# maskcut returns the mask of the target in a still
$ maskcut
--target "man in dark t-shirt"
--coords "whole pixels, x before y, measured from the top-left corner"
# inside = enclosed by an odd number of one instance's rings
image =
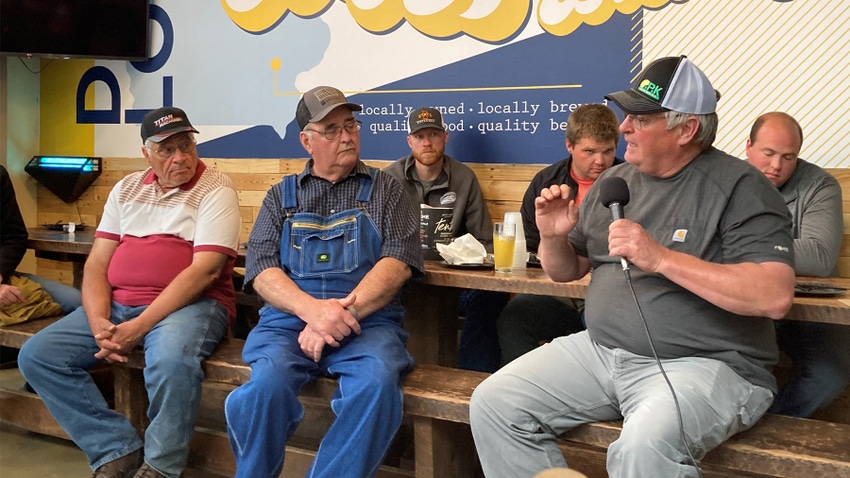
[[[778,357],[772,321],[783,318],[792,305],[795,279],[790,215],[779,193],[761,173],[742,161],[712,147],[717,128],[717,94],[705,74],[684,56],[658,59],[645,68],[631,89],[608,95],[627,115],[620,127],[626,143],[625,164],[605,171],[578,207],[565,184],[544,189],[534,203],[541,240],[538,253],[545,273],[556,282],[576,280],[593,270],[586,297],[586,331],[559,338],[520,357],[487,378],[476,389],[470,400],[470,424],[484,471],[489,478],[531,476],[547,468],[566,465],[556,439],[561,434],[586,422],[623,419],[622,434],[607,449],[607,472],[616,477],[666,476],[697,477],[699,460],[718,444],[753,425],[769,408],[777,387],[770,369]],[[623,216],[615,221],[600,197],[618,189],[631,194]]]

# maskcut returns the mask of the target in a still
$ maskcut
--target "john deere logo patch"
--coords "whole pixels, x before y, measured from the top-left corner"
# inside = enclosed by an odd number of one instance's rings
[[[655,84],[651,81],[646,79],[641,82],[638,88],[639,91],[643,92],[651,97],[656,100],[660,100],[660,96],[663,89],[659,86]]]
[[[330,254],[326,253],[321,253],[317,255],[317,262],[320,263],[326,263],[330,261]]]

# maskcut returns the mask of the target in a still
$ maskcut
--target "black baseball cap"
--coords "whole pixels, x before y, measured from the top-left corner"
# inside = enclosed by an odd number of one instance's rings
[[[362,107],[355,103],[348,102],[344,94],[338,89],[328,86],[320,86],[310,90],[303,95],[298,104],[296,110],[296,120],[300,130],[304,130],[308,123],[319,121],[334,109],[339,106],[346,106],[352,111],[361,111]]]
[[[409,135],[425,128],[435,128],[445,130],[446,127],[443,121],[441,114],[436,108],[424,107],[412,111],[408,116],[408,129]]]
[[[720,95],[712,86],[706,75],[685,56],[659,58],[649,64],[641,73],[632,88],[608,94],[604,96],[615,103],[627,114],[648,114],[664,112],[670,110],[688,114],[705,114],[714,113]]]
[[[186,114],[182,109],[174,107],[164,107],[149,112],[144,116],[141,125],[141,136],[143,143],[147,140],[158,143],[177,133],[188,132],[199,133],[191,124]]]

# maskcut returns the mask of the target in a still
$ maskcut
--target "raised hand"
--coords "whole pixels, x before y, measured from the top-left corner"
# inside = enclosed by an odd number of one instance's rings
[[[567,235],[575,226],[578,221],[578,207],[570,197],[570,189],[567,184],[555,185],[543,189],[540,194],[535,200],[535,218],[540,234],[541,239]]]

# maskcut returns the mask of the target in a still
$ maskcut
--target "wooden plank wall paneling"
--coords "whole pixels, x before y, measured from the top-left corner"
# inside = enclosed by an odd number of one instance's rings
[[[306,159],[229,159],[214,158],[205,160],[206,164],[227,174],[236,183],[243,225],[239,242],[246,241],[263,200],[268,189],[285,175],[300,172],[304,167]],[[42,186],[38,185],[38,224],[72,221],[94,226],[98,223],[108,194],[117,181],[131,172],[144,169],[147,165],[143,158],[104,158],[102,174],[82,195],[74,204],[66,204]],[[480,182],[483,194],[494,221],[504,218],[505,212],[519,211],[522,197],[535,173],[546,166],[539,164],[488,164],[470,163]],[[844,203],[844,238],[839,259],[839,274],[844,277],[850,277],[850,168],[827,169],[842,184]],[[69,264],[39,258],[37,265],[39,275],[66,283],[71,284],[71,269]],[[381,168],[387,166],[392,161],[366,160],[367,164]]]

